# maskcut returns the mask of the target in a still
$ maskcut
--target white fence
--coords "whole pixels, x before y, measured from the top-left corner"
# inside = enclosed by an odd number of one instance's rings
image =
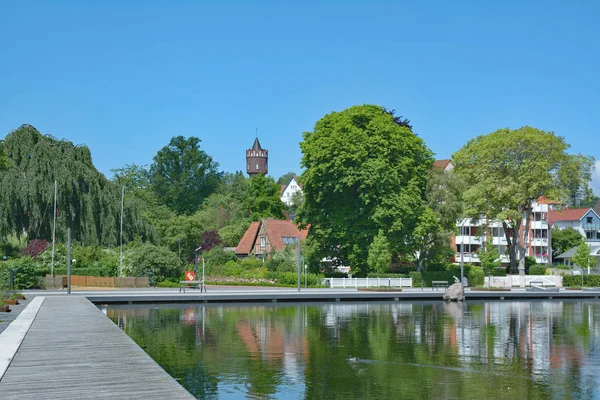
[[[323,280],[323,284],[332,288],[353,288],[376,287],[412,287],[412,278],[327,278]]]
[[[527,275],[523,276],[523,283],[520,275],[509,275],[504,277],[498,277],[494,276],[488,277],[486,275],[484,282],[484,287],[498,287],[502,288],[538,286],[543,286],[562,287],[562,277],[559,275]]]

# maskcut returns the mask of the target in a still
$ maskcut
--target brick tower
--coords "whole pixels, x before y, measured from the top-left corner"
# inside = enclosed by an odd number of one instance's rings
[[[266,175],[268,172],[268,150],[262,148],[257,137],[251,149],[246,150],[247,169],[247,173],[252,177],[252,176],[260,173]]]

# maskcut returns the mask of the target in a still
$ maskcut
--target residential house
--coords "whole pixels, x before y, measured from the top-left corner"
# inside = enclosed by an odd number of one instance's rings
[[[568,209],[552,211],[550,213],[550,223],[553,228],[564,229],[570,227],[578,231],[587,241],[592,243],[596,242],[600,242],[600,216],[593,208],[579,208],[577,209]]]
[[[286,245],[292,245],[297,243],[298,238],[306,239],[309,230],[300,230],[291,220],[276,220],[269,218],[257,222],[253,222],[243,236],[235,250],[235,254],[240,257],[245,257],[252,254],[256,256],[266,256],[273,251],[277,251],[284,250]]]
[[[281,201],[288,206],[292,205],[292,200],[294,195],[298,192],[302,192],[302,188],[298,181],[297,177],[293,176],[290,180],[286,185],[281,185]]]

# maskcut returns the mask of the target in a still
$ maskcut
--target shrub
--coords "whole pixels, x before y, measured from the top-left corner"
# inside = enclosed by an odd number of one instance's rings
[[[183,273],[181,261],[179,260],[178,255],[167,248],[146,243],[133,248],[131,256],[129,258],[128,274],[135,276],[148,276],[152,286],[169,278],[173,278],[180,277]]]
[[[581,287],[582,281],[582,275],[569,275],[563,277],[563,287]],[[583,287],[600,287],[600,275],[583,275]]]
[[[484,272],[482,268],[481,267],[471,266],[468,270],[468,272],[464,275],[467,277],[468,281],[468,285],[472,287],[475,286],[483,286],[484,282]]]
[[[324,275],[325,277],[330,278],[348,278],[348,274],[344,272],[334,271],[336,272],[326,272]]]
[[[158,282],[156,286],[158,287],[165,288],[178,288],[179,286],[179,282],[177,282],[170,280],[164,280],[166,281]]]
[[[225,251],[222,247],[214,247],[209,251],[204,254],[205,262],[206,263],[205,268],[213,268],[217,269],[223,266],[230,261],[237,261],[237,258],[234,253],[229,251]]]
[[[529,267],[529,275],[545,275],[546,273],[546,269],[547,269],[546,265],[537,264]]]
[[[41,288],[41,281],[39,271],[33,259],[29,257],[22,257],[24,258],[15,259],[0,263],[0,286],[6,286],[10,285],[9,278],[9,270],[12,269],[14,276],[14,289],[20,290],[21,289],[26,289]]]
[[[410,276],[406,274],[394,273],[370,273],[366,275],[369,278],[407,278]]]
[[[423,283],[423,277],[421,272],[413,271],[412,271],[408,274],[411,279],[412,277],[412,286],[415,287],[421,287],[421,286]]]
[[[298,283],[297,279],[298,279],[297,273],[289,272],[270,272],[267,277],[277,282],[277,284],[292,286],[296,286]],[[307,286],[320,286],[324,276],[316,274],[308,273],[306,277]],[[305,279],[305,275],[301,273],[301,285],[304,286]]]
[[[33,258],[37,257],[40,253],[44,252],[48,246],[48,242],[44,240],[34,239],[29,242],[28,244],[21,252],[24,256],[33,257]]]

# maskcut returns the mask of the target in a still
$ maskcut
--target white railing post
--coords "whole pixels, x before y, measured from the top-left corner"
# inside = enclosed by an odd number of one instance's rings
[[[345,279],[347,278],[343,277],[342,280],[342,287],[345,288]]]
[[[355,289],[357,289],[358,285],[358,278],[355,277],[354,280],[355,285]]]
[[[367,276],[366,281],[366,286],[368,289],[369,285],[369,279]]]

